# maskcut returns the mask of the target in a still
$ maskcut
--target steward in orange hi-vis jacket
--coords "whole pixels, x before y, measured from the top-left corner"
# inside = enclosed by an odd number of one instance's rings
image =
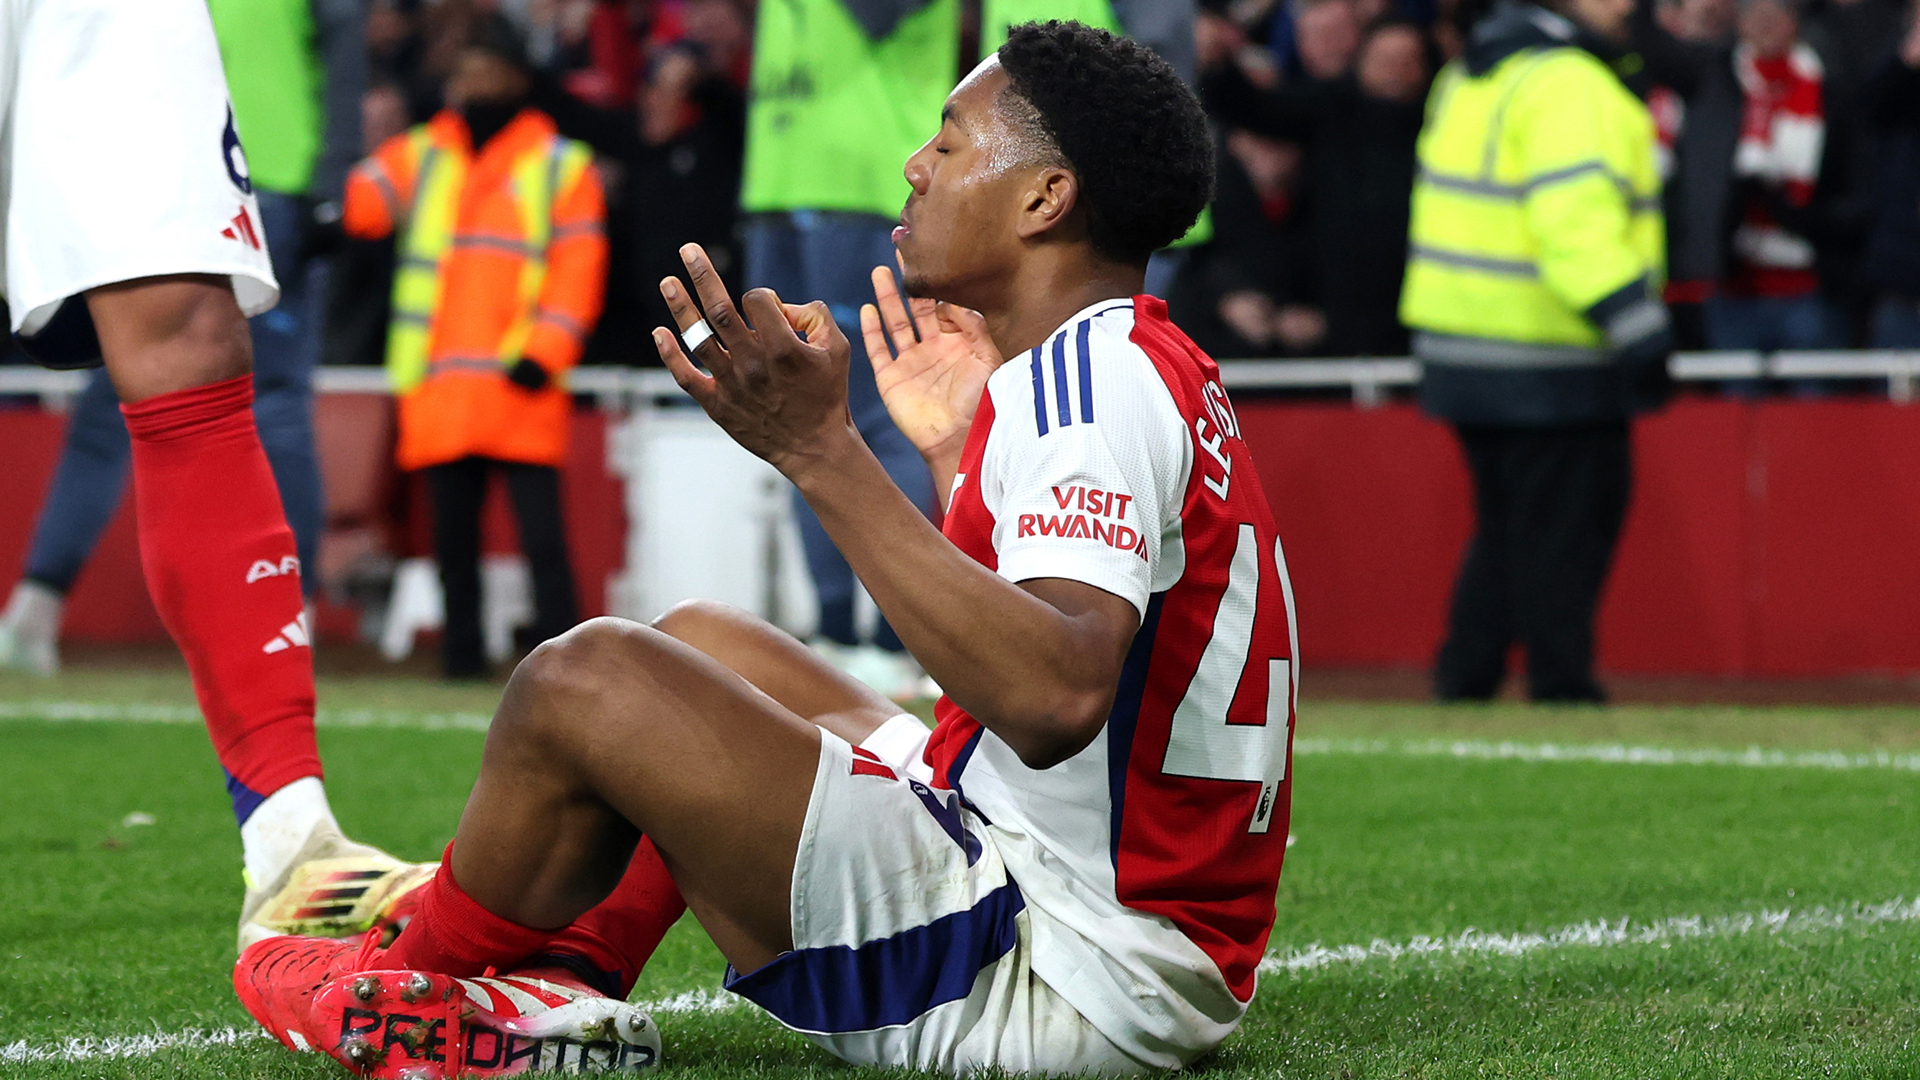
[[[565,457],[570,407],[564,375],[576,362],[602,306],[607,259],[603,190],[585,145],[559,137],[550,117],[525,107],[474,155],[467,120],[451,109],[387,142],[353,171],[347,187],[343,225],[350,235],[371,239],[400,235],[386,367],[399,399],[398,465],[407,470],[473,457],[557,467]]]
[[[586,146],[560,137],[551,118],[528,106],[530,65],[511,25],[496,14],[473,25],[445,89],[449,109],[383,145],[350,176],[343,220],[346,232],[366,239],[397,235],[397,257],[386,365],[399,401],[398,464],[425,472],[432,503],[435,550],[445,595],[442,667],[448,678],[483,678],[489,660],[511,651],[507,641],[482,642],[479,564],[481,512],[490,476],[504,475],[532,580],[535,617],[527,638],[534,644],[564,633],[577,622],[578,606],[566,542],[559,468],[567,453],[571,404],[564,379],[601,309],[607,262],[603,192]]]

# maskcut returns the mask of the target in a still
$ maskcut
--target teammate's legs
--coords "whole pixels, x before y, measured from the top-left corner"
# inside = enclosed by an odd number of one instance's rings
[[[652,839],[687,901],[724,956],[740,970],[753,970],[791,947],[790,882],[818,761],[820,731],[703,653],[649,627],[603,618],[584,624],[536,650],[514,673],[490,730],[483,762],[447,865],[386,962],[462,975],[523,958],[608,896],[626,872],[640,832]],[[486,950],[524,947],[520,958]]]
[[[312,408],[312,372],[318,357],[318,338],[313,332],[312,291],[304,287],[305,270],[299,262],[298,207],[291,198],[261,193],[262,220],[279,279],[286,285],[279,306],[249,321],[254,348],[254,410],[258,428],[301,559],[303,590],[311,596],[316,583],[311,571],[322,523],[322,489],[314,443]],[[128,472],[130,444],[113,385],[105,369],[95,371],[69,415],[62,456],[40,511],[21,583],[15,593],[38,591],[40,602],[17,605],[23,612],[44,613],[40,625],[3,627],[16,649],[0,646],[0,653],[32,652],[55,658],[61,603],[120,503]]]
[[[535,644],[560,635],[579,621],[574,576],[567,544],[560,487],[560,471],[554,467],[510,462],[502,464],[518,529],[521,548],[529,564],[533,588],[535,618],[531,631]]]
[[[227,283],[218,277],[182,276],[139,280],[93,290],[87,295],[109,373],[122,400],[131,442],[143,567],[158,611],[186,658],[218,755],[229,776],[236,814],[244,824],[264,799],[296,780],[322,775],[313,730],[313,679],[294,544],[253,419],[249,331]],[[272,860],[249,853],[250,873]]]
[[[370,904],[400,889],[407,866],[341,837],[326,805],[313,733],[313,679],[295,546],[252,414],[251,345],[244,314],[269,310],[277,296],[210,17],[201,0],[144,0],[140,4],[29,3],[8,5],[5,52],[19,67],[8,75],[5,286],[17,332],[29,337],[54,330],[62,312],[90,315],[93,332],[64,340],[94,342],[123,405],[130,445],[143,564],[155,605],[185,657],[240,820],[249,889],[242,911],[243,937],[294,874],[296,864],[317,859],[346,860],[378,876],[361,891]],[[139,85],[131,96],[111,88]]]

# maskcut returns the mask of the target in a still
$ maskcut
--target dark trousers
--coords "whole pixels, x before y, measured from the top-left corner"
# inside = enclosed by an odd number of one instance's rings
[[[745,234],[746,285],[771,288],[789,302],[802,303],[797,297],[824,300],[848,340],[859,340],[859,307],[873,298],[870,274],[875,266],[893,266],[896,258],[890,234],[897,222],[879,215],[800,211],[789,214],[761,214],[748,219]],[[879,395],[870,364],[851,364],[849,371],[849,410],[859,431],[896,485],[923,513],[931,514],[935,502],[931,476],[919,453],[894,424]],[[797,490],[792,495],[795,516],[820,605],[818,635],[843,644],[855,644],[855,574]],[[876,626],[873,643],[892,652],[905,649],[883,618]]]
[[[1538,701],[1601,701],[1605,698],[1593,675],[1593,630],[1597,601],[1618,539],[1630,492],[1631,464],[1627,424],[1623,422],[1542,429],[1464,426],[1456,427],[1475,485],[1477,526],[1454,590],[1448,636],[1436,660],[1435,691],[1441,700],[1485,700],[1494,695],[1504,674],[1509,650],[1516,641],[1524,647],[1531,697]]]
[[[481,515],[489,472],[497,469],[505,474],[523,553],[530,564],[536,616],[529,633],[536,643],[568,631],[578,620],[574,583],[564,532],[557,468],[471,457],[426,469],[433,505],[433,534],[445,600],[445,626],[442,642],[443,669],[449,678],[481,677],[487,668],[481,620]]]

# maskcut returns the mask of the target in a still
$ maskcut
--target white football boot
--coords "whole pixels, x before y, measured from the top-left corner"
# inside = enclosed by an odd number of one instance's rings
[[[239,926],[238,943],[241,950],[270,936],[289,935],[340,938],[378,928],[383,936],[399,928],[411,914],[418,889],[434,877],[439,863],[406,863],[377,848],[347,839],[329,817],[317,823],[302,847],[278,878],[261,886],[248,879]]]

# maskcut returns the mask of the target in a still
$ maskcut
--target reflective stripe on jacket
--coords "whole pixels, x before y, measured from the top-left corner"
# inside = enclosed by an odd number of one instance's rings
[[[602,305],[607,260],[602,189],[585,145],[561,138],[546,115],[526,109],[473,157],[464,120],[451,111],[390,140],[353,171],[348,187],[344,222],[351,235],[373,238],[399,233],[387,358],[388,376],[400,398],[398,462],[407,469],[477,456],[556,466],[565,457],[570,407],[564,375],[575,364]],[[533,393],[508,382],[506,372],[523,356],[540,364],[552,376],[549,388]]]
[[[1517,394],[1526,400],[1510,418],[1523,424],[1610,419],[1626,414],[1605,333],[1586,314],[1595,304],[1642,280],[1655,290],[1664,276],[1664,242],[1653,122],[1645,107],[1602,62],[1581,48],[1523,48],[1476,77],[1459,60],[1447,65],[1435,83],[1418,149],[1420,171],[1412,199],[1408,267],[1400,312],[1434,386],[1422,393],[1431,408],[1450,419],[1493,423],[1508,418],[1500,401],[1460,406],[1457,391],[1471,387],[1470,396]],[[1464,386],[1448,383],[1457,372]]]

